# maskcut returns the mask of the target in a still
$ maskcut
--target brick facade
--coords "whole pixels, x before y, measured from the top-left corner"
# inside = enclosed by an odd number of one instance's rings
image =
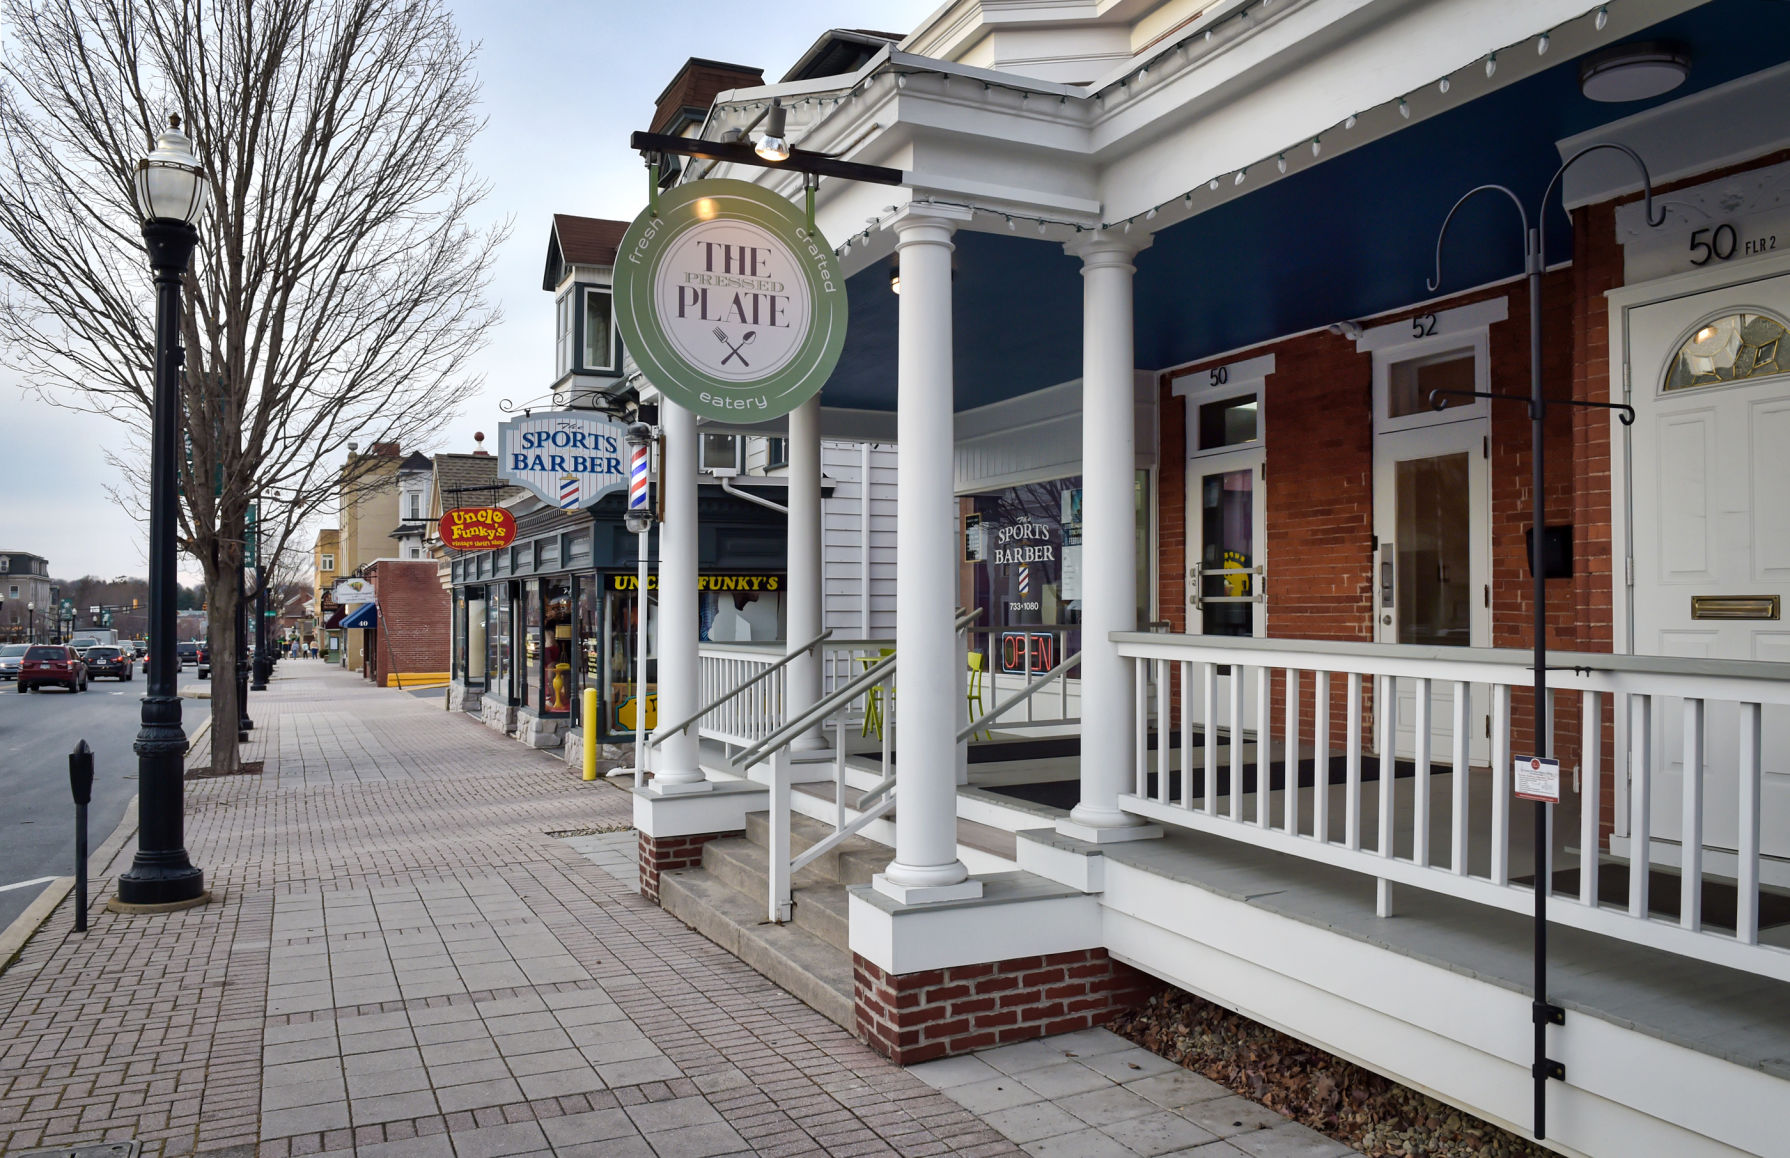
[[[891,975],[859,955],[853,957],[858,1035],[897,1064],[908,1065],[997,1045],[1083,1029],[1104,1023],[1117,1013],[1141,1003],[1161,983],[1111,957],[1104,947],[905,974]]]
[[[659,887],[661,873],[668,871],[696,866],[701,863],[703,846],[710,841],[722,837],[743,835],[743,831],[734,831],[654,838],[643,832],[639,834],[640,891],[642,896],[656,904],[660,901]]]
[[[450,662],[451,597],[442,586],[434,560],[379,560],[369,571],[378,595],[378,628],[367,633],[366,675],[381,686],[388,686],[394,673],[447,673]]]

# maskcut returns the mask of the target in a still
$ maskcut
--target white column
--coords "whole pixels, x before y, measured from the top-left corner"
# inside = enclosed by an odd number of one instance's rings
[[[820,400],[817,394],[790,414],[787,446],[789,494],[788,507],[786,614],[788,648],[792,650],[810,642],[823,628]],[[791,716],[817,704],[822,690],[821,654],[818,648],[791,661],[786,670],[786,701]],[[823,728],[817,727],[796,741],[795,748],[811,749],[824,746]]]
[[[694,414],[668,401],[660,400],[660,422],[664,437],[663,468],[664,520],[660,528],[660,556],[658,566],[657,721],[659,742],[649,789],[660,794],[702,791],[708,788],[698,762],[698,743],[694,726],[678,735],[667,735],[664,729],[685,719],[699,707],[698,527],[697,522],[698,430]]]
[[[893,217],[900,271],[898,370],[897,657],[895,721],[896,735],[896,856],[873,886],[899,901],[911,903],[980,896],[981,888],[956,855],[956,724],[959,706],[954,623],[956,602],[953,439],[954,427],[951,238],[959,223],[969,219],[969,210],[911,204]]]
[[[1135,427],[1132,258],[1149,240],[1099,231],[1065,247],[1082,260],[1084,284],[1082,617],[1080,801],[1059,830],[1084,840],[1105,841],[1159,835],[1161,831],[1119,811],[1117,797],[1133,776],[1135,689],[1131,663],[1120,657],[1108,633],[1136,630]]]

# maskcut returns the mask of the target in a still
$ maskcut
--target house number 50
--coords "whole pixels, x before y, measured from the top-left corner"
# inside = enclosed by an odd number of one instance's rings
[[[1712,260],[1726,261],[1733,257],[1738,247],[1737,231],[1732,224],[1725,223],[1712,229],[1706,228],[1696,230],[1691,234],[1689,248],[1692,253],[1701,255],[1691,258],[1691,265],[1702,266]]]

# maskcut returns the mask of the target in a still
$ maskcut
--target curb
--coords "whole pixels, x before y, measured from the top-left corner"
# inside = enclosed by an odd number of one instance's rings
[[[71,876],[57,878],[43,889],[38,896],[0,935],[0,975],[10,968],[29,941],[74,889],[75,878]],[[89,855],[89,881],[103,878],[123,847],[138,828],[138,796],[132,796],[119,823],[98,849]]]

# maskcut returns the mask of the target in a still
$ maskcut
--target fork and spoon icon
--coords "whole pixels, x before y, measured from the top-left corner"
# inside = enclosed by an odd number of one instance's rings
[[[717,339],[730,350],[729,354],[722,359],[721,365],[725,366],[737,357],[744,367],[749,368],[750,364],[742,352],[744,348],[752,343],[756,336],[756,330],[748,330],[742,337],[737,345],[730,340],[724,330],[717,326],[712,330]]]

